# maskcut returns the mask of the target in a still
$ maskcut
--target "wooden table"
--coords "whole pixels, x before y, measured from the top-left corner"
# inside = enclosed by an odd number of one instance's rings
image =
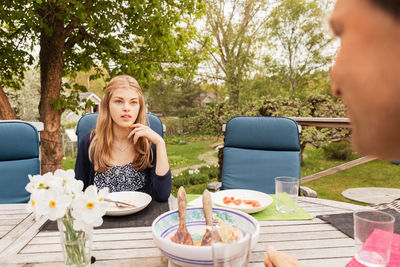
[[[313,220],[295,221],[260,221],[261,229],[258,244],[252,252],[249,266],[263,266],[266,245],[271,244],[277,249],[292,255],[299,259],[303,267],[319,266],[330,267],[344,266],[353,257],[353,240],[320,219],[313,218]],[[26,212],[24,204],[2,204],[0,208],[0,266],[14,265],[45,266],[63,266],[63,260],[58,232],[38,232],[39,228],[45,220],[35,221],[33,215]],[[93,256],[97,259],[94,266],[147,266],[169,266],[168,261],[152,241],[151,227],[136,227],[130,228],[94,230]],[[339,213],[353,211],[361,208],[361,206],[328,200],[299,197],[299,205],[313,216],[324,214]],[[176,204],[172,200],[169,207],[174,208]]]

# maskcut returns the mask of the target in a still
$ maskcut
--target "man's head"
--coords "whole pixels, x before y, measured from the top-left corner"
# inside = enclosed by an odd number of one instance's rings
[[[396,18],[400,18],[400,1],[398,0],[368,0],[372,3],[378,7],[382,8],[382,9]]]
[[[347,106],[353,129],[352,140],[353,146],[359,153],[379,156],[388,159],[400,159],[400,1],[378,0],[338,0],[330,20],[331,26],[336,35],[341,38],[341,47],[336,59],[335,65],[332,70],[332,91],[334,95],[341,97]]]

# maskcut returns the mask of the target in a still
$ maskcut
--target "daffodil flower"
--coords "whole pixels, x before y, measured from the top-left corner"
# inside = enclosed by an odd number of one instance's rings
[[[92,225],[95,227],[101,225],[103,221],[102,218],[105,214],[108,203],[105,203],[99,196],[97,192],[97,188],[92,185],[85,190],[84,194],[78,196],[72,203],[72,215],[76,220],[80,220],[87,224]]]
[[[69,195],[59,194],[58,190],[50,189],[44,194],[40,194],[40,198],[38,201],[36,210],[39,215],[43,215],[47,217],[51,220],[55,220],[64,216],[66,211],[68,207],[71,203],[72,197]]]

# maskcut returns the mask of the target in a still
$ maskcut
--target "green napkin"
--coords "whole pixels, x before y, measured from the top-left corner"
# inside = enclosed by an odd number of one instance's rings
[[[297,210],[293,213],[281,213],[276,210],[275,195],[271,194],[269,195],[273,198],[273,202],[265,209],[259,212],[250,214],[251,215],[256,219],[260,221],[277,220],[308,220],[313,219],[313,217],[297,205]],[[187,194],[187,202],[189,202],[201,196],[200,194]],[[285,201],[293,201],[288,195],[286,200],[285,198]]]

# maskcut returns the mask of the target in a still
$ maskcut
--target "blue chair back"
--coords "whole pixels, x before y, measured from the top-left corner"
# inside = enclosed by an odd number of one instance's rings
[[[77,141],[78,148],[79,150],[79,145],[82,138],[89,133],[93,129],[95,129],[97,121],[98,113],[89,113],[83,116],[82,116],[78,122],[76,129]],[[163,137],[163,125],[161,121],[156,115],[150,113],[146,113],[149,126],[162,137]]]
[[[39,145],[40,147],[38,132],[35,127],[28,123],[17,121],[0,121],[0,203],[25,203],[29,201],[30,195],[25,189],[25,187],[29,181],[28,174],[35,175],[40,174]]]
[[[300,178],[300,148],[298,126],[296,122],[288,118],[278,117],[235,117],[227,121],[225,135],[222,174],[222,189],[247,189],[260,191],[269,194],[275,193],[275,187],[274,178],[278,176],[290,176]]]

